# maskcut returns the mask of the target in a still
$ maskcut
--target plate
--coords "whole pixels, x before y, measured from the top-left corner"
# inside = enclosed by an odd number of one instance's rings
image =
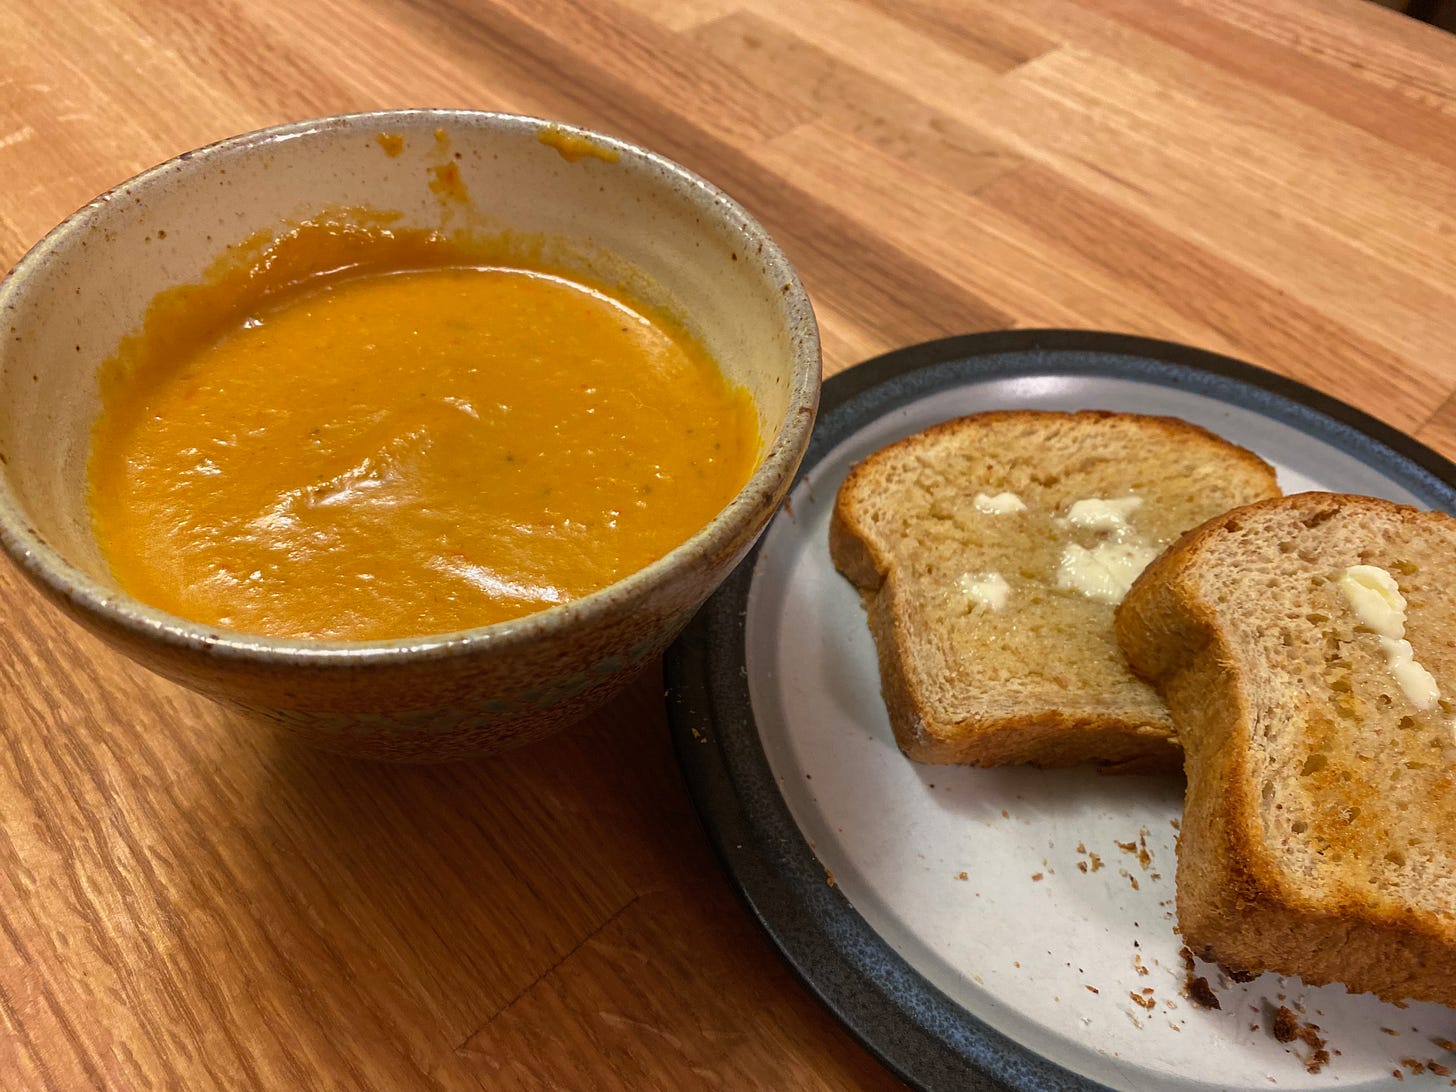
[[[827,550],[827,520],[839,485],[852,463],[890,442],[948,418],[993,408],[1105,409],[1181,416],[1255,451],[1276,466],[1285,492],[1329,488],[1456,512],[1456,465],[1347,405],[1272,373],[1210,353],[1149,339],[1074,331],[1013,331],[947,339],[890,353],[830,378],[803,468],[785,504],[754,549],[667,654],[669,709],[676,751],[701,818],[734,885],[793,969],[837,1018],[893,1071],[921,1089],[1325,1089],[1451,1087],[1456,1011],[1433,1005],[1398,1006],[1269,974],[1242,985],[1201,964],[1220,1009],[1192,1003],[1173,910],[1176,824],[1183,802],[1181,778],[1103,777],[1090,770],[983,769],[912,765],[897,750],[880,695],[874,648],[856,591],[833,569]],[[1279,1042],[1271,1025],[1280,1006],[1311,1031],[1308,1041]],[[1328,1065],[1310,1066],[1318,1041],[1331,1053]]]

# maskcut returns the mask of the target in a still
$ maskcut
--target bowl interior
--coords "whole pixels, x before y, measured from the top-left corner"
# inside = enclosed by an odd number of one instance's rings
[[[817,343],[807,302],[787,262],[734,202],[665,160],[625,144],[586,136],[536,120],[505,115],[412,111],[305,122],[227,141],[154,168],[82,209],[29,253],[0,291],[0,522],[24,551],[38,540],[107,590],[115,587],[90,530],[86,468],[92,424],[100,407],[97,372],[125,335],[139,328],[150,300],[167,287],[198,281],[220,255],[262,231],[338,209],[363,208],[399,213],[401,226],[541,236],[548,260],[626,286],[634,295],[669,311],[703,342],[731,382],[747,388],[757,409],[763,459],[817,384]]]

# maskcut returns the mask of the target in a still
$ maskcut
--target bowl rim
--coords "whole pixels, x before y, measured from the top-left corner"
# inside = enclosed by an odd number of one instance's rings
[[[591,141],[668,182],[676,181],[690,203],[716,219],[732,221],[759,255],[769,278],[784,286],[779,294],[790,339],[793,366],[788,408],[774,430],[767,452],[737,494],[703,527],[661,557],[609,585],[574,600],[490,625],[426,635],[360,641],[270,637],[194,622],[143,603],[118,588],[108,587],[71,563],[33,529],[4,473],[0,473],[0,547],[35,584],[91,620],[187,652],[200,652],[221,660],[257,660],[317,667],[387,663],[396,665],[468,654],[486,648],[510,648],[597,621],[643,597],[674,574],[690,568],[694,558],[733,550],[734,541],[762,510],[765,525],[775,492],[787,487],[806,449],[817,407],[821,377],[821,346],[812,304],[795,269],[756,218],[719,187],[667,157],[619,137],[558,120],[505,112],[440,108],[408,108],[345,113],[268,126],[182,152],[110,188],[62,220],[28,250],[0,282],[0,314],[24,291],[29,271],[40,268],[105,206],[194,169],[193,162],[230,156],[322,132],[433,124],[540,133],[547,128]]]

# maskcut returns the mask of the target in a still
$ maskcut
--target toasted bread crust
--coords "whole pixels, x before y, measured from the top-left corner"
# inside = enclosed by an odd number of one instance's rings
[[[1133,669],[1164,694],[1184,744],[1188,791],[1179,844],[1177,883],[1178,923],[1193,953],[1239,971],[1296,974],[1312,985],[1335,982],[1391,1000],[1416,999],[1456,1005],[1456,907],[1416,906],[1410,892],[1359,897],[1336,885],[1323,894],[1290,863],[1293,850],[1282,840],[1270,841],[1261,807],[1261,781],[1254,765],[1269,736],[1254,727],[1271,719],[1271,702],[1313,717],[1305,710],[1336,699],[1318,692],[1270,696],[1259,687],[1240,626],[1244,624],[1236,584],[1223,605],[1208,596],[1214,573],[1238,572],[1237,547],[1245,530],[1284,521],[1281,536],[1291,556],[1301,559],[1301,532],[1333,518],[1368,521],[1374,555],[1396,525],[1423,527],[1456,549],[1456,520],[1365,496],[1310,493],[1256,503],[1228,512],[1187,533],[1142,574],[1115,614],[1115,633]],[[1322,558],[1310,546],[1308,566],[1340,568],[1353,562],[1348,557]],[[1280,756],[1279,777],[1301,777],[1297,753]],[[1384,846],[1364,847],[1366,857],[1378,857]]]
[[[877,588],[890,567],[890,560],[877,548],[860,515],[861,501],[879,462],[894,458],[899,452],[924,445],[928,441],[974,429],[993,428],[999,425],[1022,425],[1034,429],[1049,418],[1060,418],[1076,424],[1092,425],[1102,421],[1138,421],[1138,427],[1161,433],[1179,443],[1204,443],[1221,460],[1227,461],[1231,469],[1268,482],[1270,495],[1278,495],[1275,470],[1254,452],[1229,443],[1209,430],[1176,417],[1127,414],[1101,410],[1085,410],[1068,413],[1026,410],[986,411],[945,421],[886,446],[853,466],[839,489],[830,524],[830,551],[836,568],[862,590]]]
[[[985,437],[1010,437],[1034,447],[1039,434],[1051,431],[1085,433],[1089,447],[1099,440],[1127,444],[1131,435],[1150,446],[1196,453],[1202,461],[1211,461],[1242,488],[1238,500],[1278,494],[1274,470],[1258,457],[1182,420],[1098,411],[1055,413],[1017,410],[988,412],[948,421],[892,444],[854,466],[842,485],[830,520],[829,545],[835,566],[860,589],[876,644],[884,699],[900,747],[911,758],[926,763],[992,765],[1015,763],[1056,766],[1094,762],[1122,772],[1178,771],[1182,757],[1170,718],[1151,694],[1139,704],[1110,709],[1077,709],[1069,702],[1048,701],[1021,709],[998,708],[949,720],[937,714],[936,703],[925,691],[925,672],[915,670],[917,639],[911,628],[919,607],[896,573],[896,560],[868,512],[882,500],[888,467],[902,466],[945,444],[979,443]],[[973,476],[960,484],[966,496],[977,492],[981,482]],[[964,664],[965,686],[974,689],[975,662]],[[1048,464],[1045,475],[1054,479],[1061,468]]]
[[[907,757],[926,764],[993,766],[1023,763],[1050,766],[1096,763],[1116,773],[1167,773],[1182,770],[1182,751],[1164,725],[1131,725],[1112,717],[1069,716],[1056,710],[1011,717],[989,717],[961,724],[952,734],[928,725],[922,710],[929,704],[915,693],[911,676],[904,669],[904,639],[895,636],[894,588],[889,586],[881,595],[865,595],[868,623],[876,643],[882,693],[898,746]]]

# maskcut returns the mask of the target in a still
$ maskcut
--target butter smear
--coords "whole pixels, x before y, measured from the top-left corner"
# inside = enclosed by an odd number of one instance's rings
[[[1098,543],[1090,550],[1076,543],[1067,544],[1063,549],[1057,575],[1057,586],[1074,590],[1092,599],[1113,604],[1120,603],[1138,576],[1159,554],[1159,549],[1136,542],[1110,542]]]
[[[1386,657],[1388,669],[1412,704],[1420,711],[1428,711],[1435,707],[1440,697],[1439,687],[1430,672],[1415,659],[1413,650],[1405,635],[1407,601],[1400,591],[1396,580],[1385,569],[1369,564],[1348,567],[1339,578],[1338,585],[1360,622],[1375,633]]]
[[[985,493],[978,493],[973,500],[974,507],[983,514],[996,515],[1017,513],[1026,510],[1026,505],[1017,494],[1010,492],[1002,492],[993,496]]]
[[[1138,495],[1118,498],[1087,498],[1076,501],[1066,510],[1062,525],[1101,533],[1106,537],[1089,549],[1076,542],[1064,544],[1057,573],[1057,586],[1076,591],[1091,599],[1112,604],[1120,603],[1135,580],[1160,551],[1143,540],[1128,522],[1129,518],[1144,502]]]
[[[994,611],[999,611],[1005,606],[1010,594],[1010,585],[1000,573],[990,572],[981,574],[963,574],[959,581],[960,590],[978,606]]]
[[[1067,522],[1076,527],[1101,531],[1124,532],[1129,530],[1128,517],[1142,505],[1144,499],[1136,495],[1113,499],[1089,498],[1076,501],[1069,508],[1066,515]]]

